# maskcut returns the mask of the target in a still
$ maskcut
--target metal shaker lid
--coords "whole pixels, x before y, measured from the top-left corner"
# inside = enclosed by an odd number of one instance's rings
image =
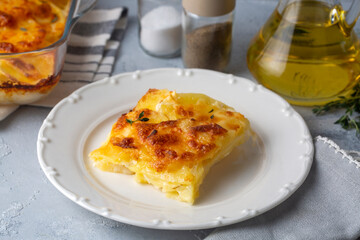
[[[183,0],[182,3],[183,6],[186,11],[193,13],[200,16],[207,17],[214,17],[224,15],[229,13],[234,10],[236,0]]]

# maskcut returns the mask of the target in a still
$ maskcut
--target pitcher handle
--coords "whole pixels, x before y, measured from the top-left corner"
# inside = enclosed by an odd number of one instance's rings
[[[347,24],[350,28],[353,28],[356,23],[357,20],[360,14],[360,1],[358,0],[353,0],[352,4],[349,10],[347,11],[345,19]]]
[[[341,1],[340,0],[336,0],[334,8],[331,10],[330,15],[330,19],[332,24],[338,24],[342,31],[346,36],[350,36],[352,30],[355,25],[358,18],[360,14],[360,1],[358,0],[354,0],[351,5],[350,9],[348,11],[344,11],[341,5]]]

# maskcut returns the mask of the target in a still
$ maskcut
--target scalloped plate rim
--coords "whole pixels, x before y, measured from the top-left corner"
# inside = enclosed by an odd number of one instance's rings
[[[255,83],[248,79],[230,74],[226,74],[214,71],[201,69],[162,68],[153,69],[122,73],[95,82],[82,87],[75,91],[70,95],[59,102],[50,112],[44,121],[39,131],[37,143],[37,150],[39,163],[46,176],[49,180],[58,190],[72,201],[88,210],[105,217],[121,222],[137,226],[154,229],[192,230],[210,228],[228,225],[243,221],[261,214],[279,205],[289,197],[302,185],[309,173],[313,160],[314,148],[311,136],[304,120],[283,98],[260,85]],[[88,89],[107,84],[113,79],[117,80],[121,78],[131,77],[135,82],[139,76],[145,73],[155,73],[159,71],[173,71],[179,76],[184,76],[189,77],[194,73],[209,73],[214,74],[214,77],[224,77],[237,81],[243,81],[255,88],[259,87],[265,94],[270,94],[271,98],[275,98],[284,104],[284,108],[290,111],[305,128],[305,138],[310,138],[307,155],[308,155],[308,164],[300,179],[288,193],[261,209],[245,209],[248,213],[236,219],[230,219],[219,217],[207,222],[195,224],[194,223],[184,224],[178,224],[165,220],[156,223],[144,222],[127,218],[117,214],[115,215],[108,211],[101,210],[91,205],[90,200],[78,196],[60,184],[55,178],[57,173],[49,173],[49,168],[41,153],[42,149],[46,144],[48,140],[43,136],[45,129],[51,125],[51,121],[56,118],[56,114],[63,106],[67,102],[71,101],[74,96],[75,100]],[[232,82],[231,84],[237,84]]]

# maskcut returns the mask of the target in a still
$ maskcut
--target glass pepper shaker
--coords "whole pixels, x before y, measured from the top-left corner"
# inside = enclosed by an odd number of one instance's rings
[[[188,68],[202,68],[220,71],[224,71],[228,65],[230,60],[232,40],[232,29],[234,16],[235,0],[183,0],[182,3],[183,7],[182,26],[182,58],[184,66]]]

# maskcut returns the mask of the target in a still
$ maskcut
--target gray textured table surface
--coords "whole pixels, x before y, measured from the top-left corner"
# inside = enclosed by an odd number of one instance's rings
[[[42,172],[38,163],[36,152],[36,141],[38,130],[51,109],[26,106],[24,106],[0,123],[0,239],[115,239],[203,239],[212,230],[190,231],[166,231],[146,229],[115,222],[92,213],[80,207],[68,199],[53,187]],[[246,51],[250,40],[274,9],[277,2],[276,0],[239,0],[237,4],[233,53],[230,70],[233,74],[252,79],[246,67]],[[182,67],[181,59],[177,58],[168,60],[159,59],[148,56],[139,48],[137,40],[137,22],[136,13],[137,9],[135,0],[100,0],[100,4],[106,7],[125,6],[129,7],[129,23],[114,70],[114,74],[123,72],[160,67]],[[360,150],[359,140],[354,136],[354,131],[345,131],[332,123],[341,115],[337,113],[319,117],[313,115],[310,108],[295,107],[307,123],[313,136],[320,135],[328,137],[332,139],[345,149]]]

